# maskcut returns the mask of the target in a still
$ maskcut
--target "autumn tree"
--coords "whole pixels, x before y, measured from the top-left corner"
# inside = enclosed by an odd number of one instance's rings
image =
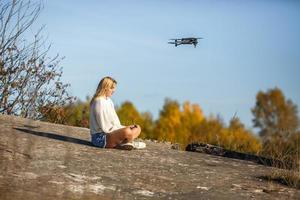
[[[182,106],[176,101],[170,99],[166,99],[163,107],[161,111],[154,130],[155,135],[158,140],[169,141],[173,143],[177,143],[181,144],[182,148],[183,148],[188,144],[190,140],[189,140],[195,129],[202,120],[204,120],[204,116],[201,109],[199,105],[195,104],[192,104],[188,102],[184,102]]]
[[[260,152],[261,150],[261,143],[259,138],[253,134],[250,130],[246,129],[244,124],[237,117],[233,117],[230,121],[228,128],[224,131],[220,138],[223,140],[222,143],[225,148],[237,151],[244,152],[254,153],[256,154]]]
[[[181,120],[180,105],[177,101],[169,99],[166,99],[163,107],[161,111],[160,110],[159,118],[156,123],[155,129],[155,133],[156,139],[163,141],[166,141],[175,142],[176,135],[181,124]]]
[[[254,117],[253,121],[255,127],[259,128],[259,133],[262,138],[263,142],[263,148],[261,152],[262,155],[269,156],[276,159],[279,159],[290,165],[296,166],[299,165],[299,154],[300,150],[299,141],[299,120],[297,111],[297,107],[291,100],[287,100],[282,92],[279,88],[269,89],[266,93],[261,91],[256,95],[256,104],[252,111]]]
[[[123,103],[116,109],[118,115],[121,122],[121,124],[126,125],[137,124],[141,126],[142,131],[140,135],[141,138],[152,138],[153,136],[152,132],[153,130],[153,121],[152,116],[149,112],[141,113],[136,109],[132,102],[127,101]]]
[[[126,101],[120,105],[116,110],[118,115],[121,122],[121,124],[125,125],[138,124],[142,121],[141,117],[138,111],[133,104],[134,103],[128,102],[130,101]]]
[[[140,125],[142,129],[142,131],[140,137],[147,139],[154,139],[154,130],[153,132],[155,124],[151,113],[149,112],[142,112],[140,116],[141,116],[142,120],[142,123],[141,121]]]
[[[36,20],[41,10],[41,3],[32,3],[31,1],[15,0],[9,1],[0,1],[0,114],[9,114],[36,119],[40,119],[43,115],[56,106],[62,106],[73,99],[67,92],[68,84],[63,84],[61,80],[62,70],[59,66],[61,59],[58,55],[51,58],[49,55],[50,45],[47,45],[45,40],[42,35],[43,27],[38,30],[31,41],[27,40],[28,31]]]
[[[275,138],[279,137],[285,140],[292,134],[296,133],[299,125],[299,121],[297,107],[290,99],[286,100],[284,95],[279,88],[269,89],[266,93],[261,91],[256,95],[256,104],[252,111],[254,117],[253,122],[255,127],[259,128],[259,133],[265,143]]]
[[[74,102],[67,104],[63,106],[59,106],[51,107],[48,111],[48,112],[44,114],[41,120],[50,122],[74,126],[89,128],[89,114],[90,110],[89,109],[90,97],[86,97],[86,101],[82,101],[78,99],[76,102]]]
[[[220,117],[216,117],[212,115],[203,119],[194,129],[191,135],[189,140],[192,142],[201,142],[210,144],[215,145],[222,146],[222,140],[220,140],[220,136],[224,130],[225,126],[223,122]]]
[[[189,143],[191,142],[191,135],[193,135],[195,131],[198,126],[204,119],[204,115],[202,111],[202,110],[198,104],[191,104],[191,103],[187,101],[185,102],[184,102],[182,106],[181,117],[181,124],[180,131],[177,135],[176,133],[176,142],[182,143],[184,147]]]
[[[226,126],[222,119],[218,116],[216,117],[212,115],[206,118],[205,118],[199,123],[193,129],[189,139],[190,143],[193,142],[197,142],[206,143],[223,147],[224,148],[230,150],[242,152],[257,153],[261,150],[261,145],[260,141],[250,130],[246,129],[243,123],[237,118],[232,118],[230,121],[229,126]]]
[[[86,101],[77,100],[75,103],[69,104],[65,106],[64,107],[66,115],[67,116],[65,124],[69,125],[82,127],[89,128],[89,115],[90,111],[89,109],[90,101],[90,97],[86,97]]]

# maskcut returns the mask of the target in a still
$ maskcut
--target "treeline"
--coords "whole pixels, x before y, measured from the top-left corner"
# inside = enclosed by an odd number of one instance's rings
[[[176,100],[166,99],[162,109],[161,110],[158,119],[154,121],[149,113],[139,113],[131,102],[124,102],[117,110],[120,119],[125,125],[135,123],[140,124],[143,130],[141,137],[144,138],[153,139],[161,141],[168,141],[174,143],[179,143],[183,149],[188,144],[192,142],[201,141],[207,143],[223,146],[223,147],[234,150],[252,152],[256,153],[262,149],[258,138],[253,135],[250,131],[245,129],[244,125],[240,122],[238,118],[233,118],[228,127],[225,126],[221,119],[213,116],[205,117],[199,105],[186,102],[181,105]]]
[[[241,122],[238,117],[233,117],[227,126],[219,116],[205,116],[200,106],[189,102],[184,102],[182,105],[175,100],[170,99],[166,99],[156,121],[149,112],[139,112],[131,102],[127,101],[123,103],[116,108],[119,117],[122,124],[126,125],[133,124],[139,124],[142,128],[141,137],[160,141],[167,141],[180,144],[182,148],[192,142],[202,142],[220,146],[232,150],[267,155],[282,154],[288,152],[293,154],[299,151],[300,140],[298,126],[299,128],[299,120],[297,110],[297,106],[293,104],[291,100],[286,100],[280,89],[276,88],[264,92],[260,91],[257,95],[255,105],[252,109],[254,126],[259,129],[259,136],[256,135]],[[44,109],[48,112],[44,114],[44,120],[56,123],[58,123],[89,128],[89,105],[90,99],[87,97],[86,101],[78,101],[73,104],[70,104],[64,107],[55,107]]]
[[[121,104],[116,110],[121,122],[123,125],[138,124],[140,125],[142,129],[141,138],[162,141],[168,141],[174,143],[179,143],[183,149],[188,144],[192,142],[203,142],[221,146],[228,149],[245,152],[258,153],[261,149],[261,143],[258,137],[254,135],[251,131],[246,129],[242,122],[237,118],[232,118],[229,125],[227,127],[220,117],[214,116],[205,117],[202,110],[199,105],[186,102],[181,105],[175,100],[166,99],[157,120],[153,120],[151,113],[147,112],[140,113],[132,103],[128,101]],[[43,120],[56,123],[89,128],[89,104],[90,100],[88,97],[85,101],[77,101],[76,103],[63,107],[55,107],[51,109],[47,108],[48,112]]]
[[[127,101],[121,104],[116,110],[121,122],[123,125],[138,124],[140,125],[142,129],[141,138],[162,141],[168,141],[174,143],[179,143],[183,149],[188,143],[199,141],[221,146],[230,149],[240,151],[258,153],[261,149],[261,145],[259,139],[249,130],[247,130],[238,118],[234,118],[230,121],[230,125],[227,127],[219,117],[209,116],[210,117],[205,117],[199,105],[186,102],[181,105],[175,100],[166,99],[162,109],[161,109],[158,120],[153,120],[152,115],[148,112],[144,112],[140,113],[132,103]],[[77,101],[76,103],[63,107],[54,107],[51,109],[47,108],[44,120],[47,121],[69,125],[89,128],[89,104],[90,100],[88,97],[85,101]]]

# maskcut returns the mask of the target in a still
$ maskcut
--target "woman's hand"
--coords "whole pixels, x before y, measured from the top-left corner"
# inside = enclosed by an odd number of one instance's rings
[[[139,127],[136,125],[131,125],[129,126],[131,130],[132,129]]]

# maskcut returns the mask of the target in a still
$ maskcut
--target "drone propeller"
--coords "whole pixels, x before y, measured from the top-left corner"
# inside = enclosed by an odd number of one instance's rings
[[[168,39],[171,40],[180,40],[178,39]]]
[[[167,42],[170,44],[177,44],[174,42]]]
[[[201,37],[197,38],[195,39],[204,39]]]

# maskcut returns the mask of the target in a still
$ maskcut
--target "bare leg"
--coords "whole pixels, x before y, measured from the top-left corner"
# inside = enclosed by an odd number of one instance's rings
[[[136,126],[138,127],[131,129],[130,126],[116,130],[108,134],[107,135],[107,141],[106,148],[113,148],[115,147],[124,141],[131,142],[136,138],[138,137],[141,131],[141,129],[139,125]]]

